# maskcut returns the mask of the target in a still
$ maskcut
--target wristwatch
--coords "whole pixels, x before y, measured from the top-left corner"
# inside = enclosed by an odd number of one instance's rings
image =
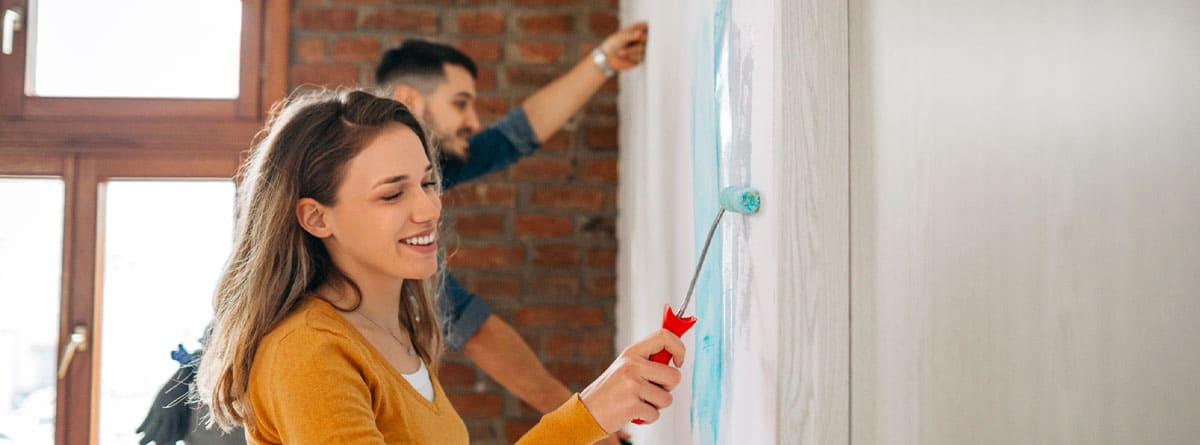
[[[591,59],[594,64],[601,70],[605,77],[612,77],[616,72],[611,68],[607,62],[607,55],[598,47],[593,50]]]

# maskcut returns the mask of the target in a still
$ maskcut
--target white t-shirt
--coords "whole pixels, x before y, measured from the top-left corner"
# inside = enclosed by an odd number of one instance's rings
[[[417,391],[420,394],[428,400],[433,401],[434,395],[434,391],[430,375],[425,365],[423,360],[417,360],[420,362],[418,370],[411,374],[401,374]]]

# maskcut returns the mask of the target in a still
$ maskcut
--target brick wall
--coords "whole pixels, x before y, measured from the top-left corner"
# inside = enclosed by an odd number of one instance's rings
[[[611,82],[537,154],[500,173],[460,186],[445,196],[454,254],[449,261],[452,270],[470,290],[484,297],[499,314],[515,326],[554,374],[576,391],[600,373],[614,355],[613,326],[617,160],[616,82]],[[617,0],[296,0],[292,20],[290,84],[367,85],[373,81],[373,69],[382,51],[414,36],[452,44],[473,57],[480,66],[478,110],[486,126],[537,88],[572,66],[618,26]],[[538,412],[507,393],[459,354],[451,354],[441,370],[442,381],[466,422],[475,444],[511,443],[538,420]]]

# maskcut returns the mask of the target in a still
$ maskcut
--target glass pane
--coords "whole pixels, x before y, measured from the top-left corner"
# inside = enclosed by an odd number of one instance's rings
[[[103,286],[101,297],[99,409],[99,445],[138,443],[135,431],[154,401],[158,391],[178,367],[169,354],[181,344],[190,352],[199,347],[198,341],[211,317],[212,294],[231,247],[234,218],[234,186],[232,181],[113,181],[106,184],[104,225]]]
[[[64,97],[210,98],[229,99],[238,97],[242,3],[237,0],[31,0],[30,38],[30,91],[33,96]]]
[[[50,445],[54,443],[57,347],[60,313],[64,186],[60,179],[0,178],[0,194],[8,210],[19,209],[19,217],[0,217],[0,308],[0,355],[0,407],[0,444]]]

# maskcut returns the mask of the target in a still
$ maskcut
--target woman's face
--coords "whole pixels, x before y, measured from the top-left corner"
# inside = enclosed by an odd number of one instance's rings
[[[331,234],[324,241],[339,269],[351,275],[365,274],[382,278],[423,279],[433,275],[438,269],[436,229],[440,217],[441,203],[433,181],[431,165],[416,134],[406,126],[395,124],[384,130],[348,163],[343,180],[337,191],[336,205],[325,209],[326,220]]]

